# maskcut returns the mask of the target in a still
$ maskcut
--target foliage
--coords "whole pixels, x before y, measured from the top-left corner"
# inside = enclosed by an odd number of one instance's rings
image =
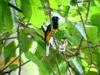
[[[13,75],[12,72],[26,64],[31,61],[31,66],[25,68],[31,72],[28,72],[29,75],[53,75],[100,75],[100,59],[99,61],[100,53],[100,5],[100,1],[98,0],[0,0],[0,75],[5,75],[3,74],[11,73],[11,75]],[[40,27],[44,25],[47,26],[50,22],[51,16],[57,16],[60,18],[59,23],[59,30],[55,35],[55,37],[57,44],[58,47],[59,45],[62,39],[66,37],[67,42],[64,53],[63,51],[62,53],[57,47],[56,51],[52,46],[50,49],[50,53],[49,57],[45,57],[45,49],[44,34],[43,29]],[[36,74],[35,73],[34,71],[31,71],[36,69],[33,64],[33,63],[38,67],[37,72]],[[22,75],[26,75],[28,73],[22,73]],[[19,69],[19,75],[22,70]],[[9,70],[6,69],[10,68],[9,69]],[[29,69],[32,68],[32,70]]]

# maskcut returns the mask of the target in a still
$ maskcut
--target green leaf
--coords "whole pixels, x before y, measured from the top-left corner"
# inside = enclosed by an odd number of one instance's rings
[[[95,14],[91,16],[91,24],[94,26],[98,27],[99,33],[100,31],[100,14]],[[99,11],[99,13],[100,13],[100,12]]]
[[[28,36],[25,30],[21,30],[20,32],[19,39],[20,43],[20,47],[23,52],[27,52],[31,46],[32,45],[32,41],[33,41],[31,37],[28,37],[29,35]]]
[[[88,75],[99,75],[99,73],[97,69],[95,68],[90,68],[90,70],[85,74]]]
[[[3,10],[3,0],[0,0],[0,29],[1,31],[1,27],[3,23],[2,24],[2,20]]]
[[[86,73],[89,69],[89,65],[86,60],[81,60],[82,65],[84,68]]]
[[[40,41],[40,40],[44,40],[41,37],[43,37],[43,31],[40,28],[25,28],[25,31],[28,34],[32,35],[35,41]],[[38,34],[40,34],[38,35]],[[39,36],[39,35],[41,35]],[[40,36],[42,36],[40,37]]]
[[[61,62],[59,66],[60,72],[61,70],[62,75],[65,75],[66,74],[67,64],[65,62]]]
[[[99,7],[100,7],[100,0],[94,0],[95,5]]]
[[[72,36],[70,34],[68,31],[69,30],[61,30],[63,31],[58,31],[55,35],[56,40],[59,41],[62,39],[60,38],[66,37],[68,41],[69,42],[71,43],[69,44],[75,45],[76,43],[77,45],[80,40],[80,36],[76,35],[76,34]]]
[[[45,42],[41,41],[38,41],[38,44],[37,51],[41,56],[45,56]]]
[[[58,5],[56,1],[57,0],[49,0],[50,6],[52,9],[58,9]]]
[[[99,61],[100,55],[100,47],[95,49],[97,50],[95,51],[96,53],[96,58],[97,68],[99,68],[100,66],[100,59]]]
[[[73,6],[77,5],[76,4],[76,0],[71,0],[70,4]]]
[[[37,41],[37,45],[38,43],[37,47],[37,51],[36,52],[40,53],[41,56],[44,56],[45,54],[45,44],[44,40],[40,38],[37,34],[38,33],[42,36],[40,32],[41,32],[40,29],[36,28],[38,29],[32,28],[25,28],[25,32],[28,34],[31,34],[34,40]],[[37,32],[37,33],[36,34],[36,32]]]
[[[10,58],[15,56],[16,49],[15,42],[13,40],[11,43],[4,47],[4,52],[5,64],[10,60]]]
[[[88,41],[92,41],[90,42],[95,43],[97,42],[97,34],[98,30],[96,26],[92,26],[88,25],[86,27],[86,31],[88,39]]]
[[[13,23],[10,9],[8,3],[3,1],[4,0],[1,0],[0,4],[1,2],[0,7],[0,22],[1,20],[0,27],[0,32],[5,31],[9,32],[9,30],[10,32],[13,27]]]
[[[18,67],[18,65],[16,64],[11,64],[9,67],[11,68],[9,69],[13,69]]]
[[[4,45],[3,40],[0,40],[0,55],[1,55],[3,50],[2,50]]]
[[[67,33],[68,34],[66,30],[61,30],[63,31],[58,31],[55,35],[56,39],[60,41],[63,37],[67,37]]]
[[[5,25],[7,30],[10,31],[12,29],[13,25],[13,23],[11,13],[9,6],[6,2],[4,5],[4,12],[3,10],[4,16],[4,25]]]
[[[84,27],[83,27],[82,23],[76,22],[75,25],[76,28],[84,38],[86,41],[87,39]]]
[[[5,2],[9,2],[11,0],[4,0]]]
[[[31,52],[27,52],[26,55],[27,58],[31,60],[36,64],[38,65],[39,69],[39,71],[40,75],[49,75],[48,71],[49,70],[45,68],[45,64],[43,64],[41,59],[39,59],[33,54]]]
[[[82,67],[76,58],[72,58],[71,60],[74,65],[80,74],[84,74],[82,73],[84,72]]]
[[[29,20],[31,18],[32,14],[32,9],[31,4],[31,0],[21,0],[21,7],[22,11],[26,18],[27,17]]]
[[[58,4],[59,5],[65,6],[70,5],[70,0],[55,0]]]
[[[33,0],[32,3],[32,14],[31,21],[33,25],[39,28],[42,27],[40,26],[44,24],[42,23],[44,23],[46,18],[45,17],[45,13],[43,9],[39,9],[43,7],[40,0]]]

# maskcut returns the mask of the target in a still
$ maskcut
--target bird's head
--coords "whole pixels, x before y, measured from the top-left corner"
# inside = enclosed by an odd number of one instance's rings
[[[57,22],[58,22],[59,18],[57,16],[53,16],[52,19],[52,21]]]

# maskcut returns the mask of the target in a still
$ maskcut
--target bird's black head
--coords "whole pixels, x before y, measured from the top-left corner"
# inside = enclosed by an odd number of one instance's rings
[[[60,19],[56,16],[53,16],[52,19],[52,21],[58,21]]]
[[[58,22],[59,18],[57,16],[53,16],[52,19],[53,28],[56,29],[58,28]]]

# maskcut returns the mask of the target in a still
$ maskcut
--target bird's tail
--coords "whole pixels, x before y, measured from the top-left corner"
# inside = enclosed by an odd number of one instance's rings
[[[48,43],[46,43],[46,56],[49,56],[49,52],[50,44]]]

